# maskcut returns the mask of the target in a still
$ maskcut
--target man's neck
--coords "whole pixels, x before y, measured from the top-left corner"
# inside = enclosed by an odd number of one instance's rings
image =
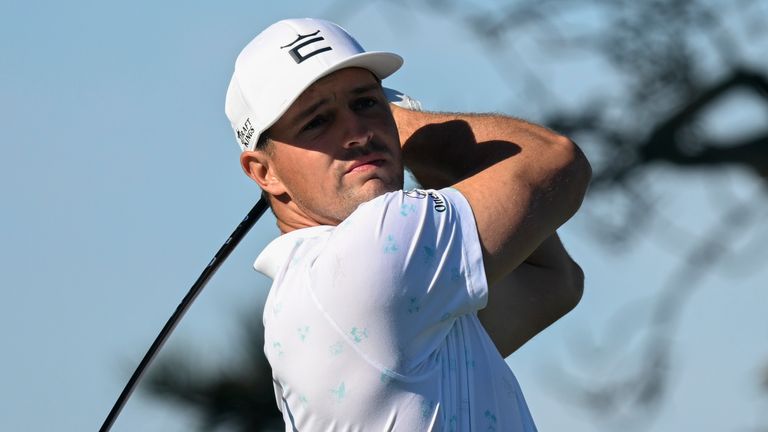
[[[300,210],[293,204],[290,202],[286,203],[276,199],[273,199],[272,204],[272,209],[277,221],[277,225],[281,233],[284,234],[300,229],[323,225]]]

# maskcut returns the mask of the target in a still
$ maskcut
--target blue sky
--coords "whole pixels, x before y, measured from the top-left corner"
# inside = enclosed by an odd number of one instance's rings
[[[318,15],[341,23],[369,49],[393,50],[406,58],[405,67],[385,83],[419,98],[427,109],[459,111],[502,111],[521,116],[535,116],[522,95],[510,98],[500,72],[489,64],[479,44],[451,22],[377,3],[351,12],[327,2],[257,5],[253,2],[79,2],[13,1],[0,4],[0,131],[4,155],[0,160],[0,186],[3,198],[0,231],[3,300],[0,304],[0,334],[4,353],[0,373],[0,430],[93,430],[99,426],[129,375],[173,309],[224,240],[257,199],[259,190],[238,169],[238,149],[223,111],[224,95],[237,52],[261,29],[281,18]],[[764,316],[768,271],[751,269],[732,273],[717,271],[707,277],[684,310],[675,340],[676,359],[666,405],[650,430],[743,430],[768,423],[765,397],[759,394],[755,378],[768,358],[768,328]],[[656,235],[641,239],[630,252],[618,253],[597,246],[586,229],[586,211],[564,226],[561,237],[587,273],[586,295],[579,308],[509,358],[541,430],[592,431],[601,424],[572,405],[552,378],[561,367],[577,375],[598,367],[597,377],[623,369],[627,363],[614,360],[585,365],[573,352],[586,349],[585,339],[605,347],[617,327],[642,324],[648,300],[679,264],[686,244],[666,245]],[[254,257],[277,233],[272,217],[264,217],[216,275],[176,331],[165,350],[190,349],[201,363],[217,364],[238,358],[238,326],[244,314],[259,314],[268,281],[250,268]],[[716,220],[720,207],[710,201],[709,191],[717,187],[740,199],[749,199],[758,186],[748,173],[726,169],[713,176],[675,172],[662,167],[654,170],[650,186],[663,205],[663,216],[651,228],[664,235],[668,220],[687,213],[686,229],[702,233]],[[146,397],[138,390],[112,430],[187,430],[195,420],[188,414]],[[575,89],[568,103],[578,103],[578,94],[603,83],[591,75],[589,61],[574,61],[561,67],[566,72],[552,83],[556,90]],[[766,236],[764,227],[747,236]]]

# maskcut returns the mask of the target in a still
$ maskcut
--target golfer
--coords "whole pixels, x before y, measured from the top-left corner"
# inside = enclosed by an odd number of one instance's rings
[[[282,234],[258,256],[254,268],[273,279],[263,314],[266,356],[271,363],[276,401],[289,431],[391,431],[536,431],[520,387],[503,358],[574,307],[582,295],[583,273],[561,245],[555,231],[579,209],[591,174],[589,164],[573,142],[543,127],[501,115],[428,113],[391,104],[381,82],[400,67],[403,59],[392,53],[365,51],[354,38],[336,24],[315,19],[290,19],[271,25],[250,42],[238,56],[226,99],[226,112],[241,147],[240,165],[267,196]],[[423,189],[403,190],[404,168],[409,168]]]

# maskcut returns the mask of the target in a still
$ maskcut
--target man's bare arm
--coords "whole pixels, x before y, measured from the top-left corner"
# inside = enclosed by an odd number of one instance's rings
[[[584,277],[581,269],[566,252],[558,237],[556,233],[547,239],[517,268],[490,289],[488,306],[477,313],[480,320],[502,356],[507,357],[536,335],[570,311],[577,305],[582,295]]]
[[[393,111],[401,134],[406,164],[425,188],[439,188],[455,184],[467,196],[460,181],[466,179],[470,195],[484,194],[491,199],[505,199],[508,205],[488,205],[486,198],[469,198],[478,223],[491,290],[488,307],[478,315],[500,351],[505,357],[578,304],[583,285],[582,271],[565,251],[554,230],[572,214],[580,203],[590,175],[589,165],[573,143],[539,126],[507,117],[418,113],[393,107]],[[515,179],[520,186],[498,192],[499,182],[506,184]],[[472,177],[497,165],[508,172],[499,173],[497,168],[480,179]],[[500,233],[507,233],[507,237],[495,242],[485,240]],[[517,235],[518,231],[529,225],[535,226],[529,234]],[[517,255],[505,256],[504,249],[517,247]],[[488,228],[487,221],[498,224],[501,229]],[[508,244],[514,238],[523,241],[521,245]],[[485,227],[480,226],[480,216],[487,222]],[[552,204],[556,198],[565,201]]]

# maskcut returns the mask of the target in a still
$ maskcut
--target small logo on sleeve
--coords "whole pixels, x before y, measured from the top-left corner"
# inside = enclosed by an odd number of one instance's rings
[[[428,194],[433,198],[434,202],[434,207],[435,211],[440,212],[444,212],[447,208],[443,199],[440,195],[433,191],[429,191]]]
[[[410,189],[412,190],[405,191],[404,194],[409,197],[413,198],[420,199],[426,198],[427,195],[425,191],[418,189]]]
[[[428,196],[432,197],[434,206],[434,210],[438,212],[442,212],[446,211],[447,207],[443,198],[441,195],[434,191],[426,191],[418,189],[412,189],[403,193],[408,197],[418,199],[423,199]]]

